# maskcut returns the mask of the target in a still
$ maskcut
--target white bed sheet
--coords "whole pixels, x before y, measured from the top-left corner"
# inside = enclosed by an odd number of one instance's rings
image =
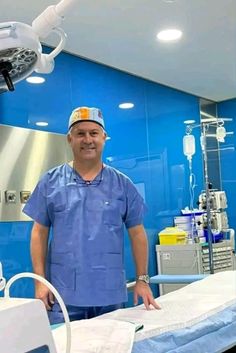
[[[207,353],[222,352],[223,348],[232,345],[236,340],[236,323],[236,271],[228,271],[214,274],[207,277],[201,280],[188,285],[174,292],[169,293],[158,298],[156,300],[161,306],[161,310],[146,310],[143,305],[131,308],[122,309],[109,313],[88,321],[93,321],[93,325],[100,327],[104,324],[104,320],[120,321],[121,325],[127,324],[131,331],[127,330],[123,325],[124,330],[129,342],[126,350],[120,351],[123,353],[129,352],[131,342],[134,338],[132,353],[163,353],[167,352],[172,353],[182,352]],[[115,349],[107,350],[99,350],[99,347],[93,346],[94,350],[89,351],[75,350],[70,353],[88,352],[116,353]],[[133,336],[131,332],[133,328],[131,322],[143,324],[144,328]],[[83,322],[81,321],[72,334],[78,336]],[[121,331],[116,333],[116,329],[114,325],[112,329],[114,337],[122,336]],[[78,339],[78,345],[80,345],[80,339]]]
[[[95,318],[88,320],[83,320],[71,322],[71,334],[72,338],[71,343],[71,353],[131,353],[132,349],[135,331],[135,325],[131,323],[109,319],[104,319],[98,322]],[[63,325],[52,331],[53,337],[56,345],[57,353],[65,353],[66,343],[66,339],[65,326]]]
[[[183,328],[187,326],[191,326],[208,317],[222,310],[236,302],[236,271],[226,271],[210,275],[202,280],[190,284],[176,291],[169,293],[158,298],[156,300],[161,306],[161,310],[154,310],[147,311],[143,305],[136,307],[118,310],[114,312],[106,314],[97,319],[109,318],[127,321],[138,322],[144,324],[144,329],[135,335],[136,341],[171,330]]]

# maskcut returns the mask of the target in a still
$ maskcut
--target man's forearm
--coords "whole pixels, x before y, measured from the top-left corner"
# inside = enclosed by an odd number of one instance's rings
[[[34,272],[39,275],[43,277],[45,277],[45,265],[47,253],[48,233],[48,228],[38,224],[39,223],[35,223],[32,230],[31,237],[31,256],[33,268]]]
[[[147,274],[148,268],[147,270],[148,264],[148,244],[145,231],[142,225],[130,229],[129,232],[132,245],[132,249],[135,263],[136,267],[136,274],[137,276],[145,274]]]

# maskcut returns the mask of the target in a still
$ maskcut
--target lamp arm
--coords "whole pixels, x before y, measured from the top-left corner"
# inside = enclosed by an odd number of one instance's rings
[[[53,29],[59,27],[61,24],[64,18],[65,14],[67,14],[72,9],[74,5],[78,0],[62,0],[56,5],[52,5],[46,8],[32,23],[32,27],[35,33],[41,38],[45,38],[50,34]]]

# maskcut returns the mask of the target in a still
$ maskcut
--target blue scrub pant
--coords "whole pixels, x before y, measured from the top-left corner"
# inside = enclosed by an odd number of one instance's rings
[[[84,319],[89,319],[121,308],[125,306],[122,302],[122,304],[118,304],[106,306],[94,307],[80,307],[68,305],[66,306],[70,320],[71,321],[79,320]],[[51,326],[53,324],[57,324],[65,322],[64,321],[64,317],[60,307],[58,303],[55,303],[52,307],[52,311],[48,311],[48,315]]]

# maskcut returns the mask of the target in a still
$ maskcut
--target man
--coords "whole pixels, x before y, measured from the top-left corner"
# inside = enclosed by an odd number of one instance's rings
[[[52,169],[45,174],[39,182],[25,207],[24,212],[34,220],[31,239],[31,252],[33,268],[35,273],[47,278],[59,292],[64,300],[71,320],[83,319],[93,317],[120,308],[127,299],[126,283],[124,267],[123,245],[124,237],[123,224],[125,224],[130,237],[136,268],[137,279],[134,291],[134,304],[138,304],[138,297],[142,297],[145,306],[148,310],[151,304],[155,309],[159,308],[154,299],[148,283],[147,266],[148,247],[145,231],[142,224],[145,206],[142,198],[129,178],[115,169],[105,165],[102,161],[102,153],[106,138],[104,122],[100,109],[81,107],[74,110],[70,117],[67,138],[74,156],[73,161]],[[53,295],[46,286],[36,281],[35,296],[43,301],[49,313],[50,323],[58,323],[63,321],[63,316],[58,304],[54,302]],[[49,242],[49,232],[52,226],[52,237]]]

